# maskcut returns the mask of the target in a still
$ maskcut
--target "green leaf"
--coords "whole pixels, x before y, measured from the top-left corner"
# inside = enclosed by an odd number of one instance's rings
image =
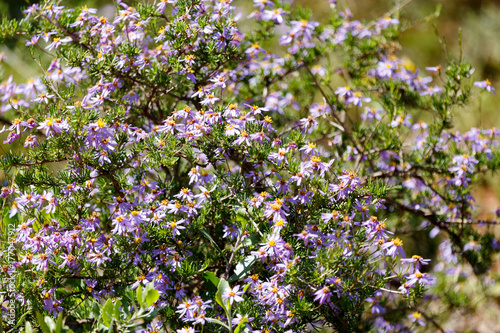
[[[141,284],[139,284],[138,288],[137,286],[136,295],[137,300],[142,308],[143,306],[144,308],[145,303],[144,305],[143,293],[143,289]]]
[[[246,225],[248,222],[248,218],[247,213],[244,208],[240,208],[236,213],[236,219],[240,224],[240,226],[239,226],[241,230],[245,230]]]
[[[49,328],[50,332],[54,332],[56,328],[56,324],[52,317],[46,316],[45,316],[44,320],[47,324]]]
[[[136,317],[138,318],[142,318],[146,320],[152,320],[157,317],[158,313],[160,310],[160,308],[153,308],[153,310],[149,311],[138,316]]]
[[[215,299],[218,304],[224,309],[226,313],[228,312],[230,308],[229,299],[225,301],[222,300],[222,296],[226,290],[228,287],[229,289],[229,283],[223,278],[221,278],[218,285]]]
[[[249,288],[251,285],[249,282],[246,286],[245,284],[245,288],[244,286],[243,290],[245,293]]]
[[[218,324],[223,327],[227,329],[229,332],[230,330],[230,328],[224,323],[216,319],[211,319],[211,322]]]
[[[146,301],[147,307],[150,307],[152,305],[159,299],[160,295],[158,291],[154,289],[149,289],[146,295]]]
[[[149,284],[148,282],[143,290],[143,295],[145,296],[149,290],[154,289],[154,282],[150,282]]]
[[[218,250],[221,252],[223,252],[222,251],[217,244],[213,239],[207,230],[203,229],[200,229],[200,233],[207,239],[208,239],[213,246]]]
[[[95,319],[99,319],[99,318],[101,314],[101,309],[99,303],[95,302],[93,302],[91,306],[91,313],[90,317]]]
[[[248,247],[256,244],[259,243],[259,238],[255,235],[251,235],[247,237],[241,243],[243,247]]]
[[[36,314],[37,320],[41,330],[46,333],[51,333],[51,331],[49,327],[46,323],[41,313],[37,312]]]
[[[123,299],[122,297],[123,307],[122,305],[122,310],[125,314],[126,315],[126,319],[129,320],[131,318],[130,307],[131,302],[130,301],[128,297],[124,297]]]
[[[113,315],[113,310],[114,308],[113,303],[111,299],[108,299],[103,308],[102,313],[102,320],[104,324],[106,327],[110,327],[111,322]]]
[[[24,318],[31,312],[29,311],[25,313],[21,316],[21,317],[18,322],[13,328],[17,328],[18,327],[24,322]],[[1,329],[0,332],[2,332]],[[30,326],[31,328],[31,323]],[[29,323],[28,321],[27,323]]]
[[[258,257],[253,255],[250,255],[245,258],[238,263],[235,268],[234,273],[229,279],[228,282],[233,282],[238,280],[246,276],[250,271],[252,267],[258,259]]]
[[[31,323],[28,320],[25,325],[25,333],[33,333],[33,331]]]
[[[122,300],[120,299],[116,301],[114,309],[114,316],[118,321],[120,318],[120,311],[121,313],[120,307],[122,304]]]
[[[215,273],[211,272],[205,272],[203,275],[204,280],[205,278],[205,286],[208,291],[213,294],[214,294],[217,292],[217,288],[219,284],[220,279],[217,277]]]
[[[108,330],[109,333],[113,333],[116,332],[115,329],[115,321],[116,320],[112,319],[111,320]]]
[[[56,333],[61,333],[63,328],[63,314],[61,313],[60,312],[57,318],[55,330]]]
[[[211,260],[212,259],[208,258],[204,261],[204,263],[201,268],[196,272],[199,273],[200,273],[206,270],[209,266],[211,262]]]

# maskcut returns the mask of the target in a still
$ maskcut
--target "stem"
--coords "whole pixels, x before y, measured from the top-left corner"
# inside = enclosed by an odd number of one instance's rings
[[[232,333],[232,326],[231,328],[227,326],[227,325],[220,321],[216,319],[210,319],[210,321],[220,325],[224,327],[230,331]]]
[[[226,313],[228,318],[228,327],[227,327],[229,331],[229,333],[233,333],[232,322],[232,318],[231,309],[231,305],[229,305],[229,306]]]
[[[236,251],[237,251],[245,230],[240,230],[234,249],[227,264],[225,272],[225,279],[227,280],[229,277],[229,273],[231,266],[232,263],[234,259]]]

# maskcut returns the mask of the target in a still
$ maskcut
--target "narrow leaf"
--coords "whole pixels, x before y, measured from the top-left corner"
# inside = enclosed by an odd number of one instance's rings
[[[200,229],[200,233],[207,239],[208,239],[213,246],[218,250],[221,252],[223,252],[222,251],[217,244],[213,239],[207,230],[203,229]]]
[[[49,326],[46,323],[41,313],[37,312],[36,314],[37,320],[41,330],[46,333],[51,333]]]
[[[55,330],[56,333],[61,333],[63,328],[63,314],[61,313],[60,312],[57,318]]]
[[[120,319],[120,315],[121,311],[120,308],[122,304],[122,300],[120,299],[116,301],[114,309],[114,317],[118,320]]]
[[[139,284],[138,288],[137,286],[136,294],[137,300],[142,308],[143,306],[144,308],[145,303],[144,305],[143,293],[143,289],[141,284]]]

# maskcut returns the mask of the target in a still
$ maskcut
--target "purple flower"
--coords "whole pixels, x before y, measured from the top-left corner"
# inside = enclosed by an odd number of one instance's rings
[[[244,291],[239,291],[240,287],[241,286],[237,285],[233,288],[227,287],[223,295],[222,294],[222,299],[225,301],[229,299],[229,302],[232,306],[233,302],[240,302],[244,300],[244,299],[240,296],[244,294]]]
[[[481,88],[486,89],[486,91],[493,93],[495,96],[495,90],[491,83],[487,78],[485,81],[478,81],[474,82],[474,86]]]
[[[176,313],[179,313],[179,317],[182,318],[186,317],[187,318],[191,318],[193,317],[193,313],[197,308],[197,304],[191,300],[189,299],[187,300],[186,300],[178,306],[177,305],[177,309]]]
[[[212,105],[216,102],[220,100],[220,99],[214,96],[214,95],[210,93],[205,96],[205,97],[206,98],[201,101],[202,106],[203,105]]]
[[[246,319],[249,321],[247,322],[250,322],[255,318],[251,317],[249,318],[247,313],[245,316],[240,315],[242,314],[237,314],[236,317],[233,318],[232,322],[232,326],[236,326],[241,322]],[[247,327],[249,327],[248,325]]]
[[[68,128],[68,125],[66,121],[59,118],[57,119],[53,119],[49,117],[47,117],[44,122],[40,123],[37,129],[45,130],[47,136],[49,137],[53,135],[53,133],[60,133]]]
[[[273,202],[266,202],[266,209],[264,212],[264,216],[269,219],[273,218],[272,219],[274,223],[275,222],[280,219],[285,219],[288,214],[286,211],[287,210],[286,206],[283,205],[283,203],[282,199],[277,199]]]
[[[432,277],[431,277],[426,273],[422,273],[418,270],[417,270],[412,274],[407,276],[407,284],[411,286],[413,286],[417,283],[424,285],[429,285],[433,284],[434,280]]]
[[[223,225],[223,238],[229,237],[230,239],[234,239],[238,236],[239,232],[238,228],[233,224],[231,226]]]
[[[75,255],[74,257],[70,252],[70,254],[66,254],[61,256],[60,257],[64,259],[63,263],[57,267],[62,268],[67,265],[70,268],[74,268],[78,267],[76,259]]]
[[[2,142],[5,144],[10,144],[12,143],[19,138],[19,134],[16,132],[10,132],[7,138],[8,139]]]
[[[180,231],[178,231],[186,228],[181,224],[184,223],[184,220],[180,220],[178,221],[174,221],[170,222],[164,227],[169,228],[173,231],[172,232],[173,237],[180,235]]]
[[[371,100],[371,98],[366,97],[362,97],[362,95],[358,92],[354,92],[350,97],[346,98],[345,103],[347,104],[352,103],[353,105],[361,107],[362,106],[362,102],[370,102]]]
[[[50,94],[49,94],[45,92],[41,93],[40,93],[37,98],[35,98],[32,102],[34,101],[35,102],[48,104],[48,99],[52,98],[55,96]]]
[[[197,331],[194,328],[190,327],[184,327],[181,329],[176,330],[177,333],[194,333]]]
[[[372,108],[366,107],[364,112],[361,115],[361,119],[366,121],[370,121],[374,119],[379,120],[383,119],[382,118],[382,116],[385,112],[384,110],[378,109],[377,110]]]
[[[28,147],[32,148],[36,146],[40,146],[35,135],[28,135],[26,138],[24,145],[24,147]]]
[[[279,147],[278,152],[274,152],[269,154],[269,159],[273,161],[278,165],[279,165],[283,162],[288,163],[287,160],[286,156],[289,151],[289,149],[287,148],[280,148]]]
[[[425,95],[433,96],[435,94],[441,94],[443,90],[441,87],[435,86],[433,87],[426,87],[428,88],[421,92],[420,91],[420,95],[424,96]]]
[[[426,70],[431,72],[440,73],[441,69],[441,67],[439,64],[438,66],[430,67],[425,67]]]
[[[421,129],[425,131],[428,127],[428,126],[425,122],[421,121],[416,122],[418,123],[413,124],[411,128],[414,132]]]
[[[26,40],[25,46],[29,46],[36,45],[38,44],[39,36],[37,36],[35,35],[30,38],[32,39]]]
[[[314,293],[315,296],[314,301],[319,301],[320,304],[323,304],[326,300],[326,302],[330,302],[330,301],[332,294],[329,287],[328,286],[324,286],[324,287],[318,290]]]
[[[150,282],[147,277],[143,274],[140,274],[137,278],[136,282],[131,286],[132,289],[136,289],[141,283],[144,287],[145,286]]]
[[[310,199],[314,196],[313,192],[309,191],[306,189],[300,189],[298,195],[294,197],[294,200],[303,204],[311,203]]]
[[[425,326],[425,322],[422,319],[422,314],[420,312],[416,311],[415,312],[409,315],[408,316],[412,323],[416,323],[415,322],[422,326]]]
[[[286,13],[283,9],[279,8],[272,10],[266,10],[264,11],[264,15],[262,16],[262,20],[269,21],[273,21],[277,24],[281,24],[283,21],[283,15],[287,14]]]
[[[54,261],[51,258],[50,260],[50,255],[45,253],[41,253],[38,258],[34,259],[33,262],[35,266],[36,264],[36,269],[40,271],[44,270],[48,270],[48,264],[51,263],[52,265],[56,265]]]
[[[386,255],[394,258],[395,257],[399,254],[403,257],[405,257],[405,253],[402,247],[403,243],[399,238],[395,238],[395,239],[386,242],[380,247],[385,250],[386,250]]]
[[[29,19],[31,15],[36,13],[39,9],[39,4],[34,4],[30,6],[25,10],[22,12],[27,15],[26,16],[24,19],[25,20]]]
[[[268,0],[254,0],[254,7],[257,7],[261,12],[266,6],[273,7],[274,7],[274,3],[272,1]]]
[[[418,255],[414,255],[410,258],[402,258],[401,260],[403,263],[411,265],[410,268],[410,273],[420,269],[422,265],[428,265],[431,260],[432,259],[424,259],[420,256]]]
[[[409,123],[409,118],[410,120],[412,116],[410,115],[397,115],[395,119],[391,121],[390,126],[394,128],[395,127],[397,127],[401,125],[408,127],[412,126],[411,125],[410,121]]]
[[[62,39],[60,38],[54,38],[52,43],[47,46],[46,49],[49,50],[56,49],[63,43],[69,43],[73,40],[72,39],[71,37],[67,37]]]
[[[353,93],[350,87],[348,86],[344,87],[340,87],[336,89],[335,94],[338,95],[339,98],[343,97],[346,99],[353,95]]]

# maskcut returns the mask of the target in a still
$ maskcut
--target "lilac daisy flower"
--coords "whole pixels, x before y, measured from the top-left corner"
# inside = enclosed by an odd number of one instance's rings
[[[416,311],[415,312],[409,315],[408,316],[412,323],[416,323],[415,322],[422,326],[425,326],[425,322],[422,319],[422,314],[420,312]]]
[[[245,292],[243,291],[239,291],[240,287],[241,286],[237,285],[233,288],[227,287],[221,298],[225,301],[229,299],[229,303],[232,305],[234,301],[239,302],[240,302],[244,300],[241,296]]]
[[[486,90],[489,92],[493,93],[495,96],[495,90],[491,83],[487,78],[485,81],[480,81],[474,82],[474,86],[485,89]]]
[[[317,290],[314,294],[315,296],[314,301],[319,301],[320,304],[323,304],[326,300],[326,302],[330,302],[330,301],[332,294],[329,287],[327,286],[325,286],[321,289]]]

